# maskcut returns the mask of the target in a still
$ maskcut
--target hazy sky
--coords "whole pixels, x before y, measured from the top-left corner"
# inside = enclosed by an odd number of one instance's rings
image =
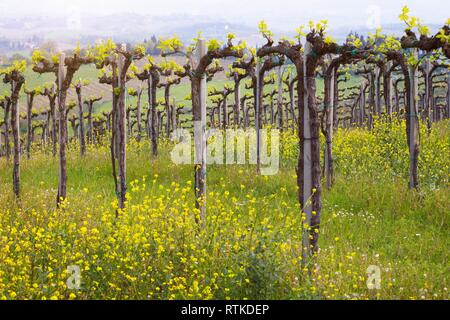
[[[427,23],[443,23],[450,15],[450,0],[379,0],[375,1],[359,0],[324,0],[320,1],[308,0],[261,0],[257,1],[239,0],[106,0],[74,0],[70,1],[54,0],[0,0],[0,14],[25,14],[36,13],[67,16],[74,10],[79,10],[83,14],[87,13],[96,15],[103,14],[134,12],[153,15],[184,14],[206,15],[212,18],[225,19],[230,21],[254,25],[261,19],[265,19],[274,28],[292,29],[309,20],[328,19],[331,27],[336,27],[354,25],[363,25],[384,24],[398,21],[397,17],[403,5],[408,5],[414,15],[418,16]]]

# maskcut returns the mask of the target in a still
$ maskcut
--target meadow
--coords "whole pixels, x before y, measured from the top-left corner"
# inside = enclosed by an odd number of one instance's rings
[[[162,142],[159,157],[152,158],[148,141],[130,142],[127,148],[128,203],[116,218],[117,204],[107,143],[100,146],[89,146],[85,157],[80,157],[77,143],[70,144],[68,156],[68,197],[59,210],[55,208],[58,174],[58,159],[51,156],[50,148],[35,147],[31,160],[23,158],[21,166],[22,199],[16,201],[12,189],[12,165],[3,157],[0,161],[0,299],[448,299],[450,191],[450,120],[445,120],[435,124],[430,134],[421,125],[420,191],[408,190],[408,155],[404,121],[377,121],[372,131],[363,128],[337,129],[333,147],[336,169],[335,184],[331,190],[324,190],[319,254],[305,265],[301,262],[302,226],[304,217],[298,205],[295,168],[298,146],[296,134],[289,131],[282,133],[281,171],[275,176],[258,176],[255,166],[208,166],[207,219],[205,228],[198,228],[195,221],[199,213],[194,206],[192,165],[179,166],[172,163],[169,156],[171,142]],[[378,266],[381,270],[381,288],[370,290],[367,285],[369,266]],[[81,274],[81,286],[77,291],[67,288],[71,275],[66,269],[71,266],[79,266]]]

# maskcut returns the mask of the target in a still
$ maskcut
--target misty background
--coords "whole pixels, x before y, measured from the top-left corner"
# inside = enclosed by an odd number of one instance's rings
[[[405,26],[397,19],[402,7],[406,4],[411,10],[411,14],[417,16],[433,30],[438,29],[449,18],[450,1],[434,0],[412,0],[408,1],[386,0],[377,1],[357,0],[324,1],[274,0],[247,1],[241,0],[193,0],[189,1],[177,0],[151,1],[141,0],[122,1],[116,0],[77,0],[67,1],[45,0],[0,0],[0,54],[8,56],[17,53],[27,56],[34,48],[51,43],[59,49],[67,49],[75,46],[79,41],[82,45],[91,44],[100,39],[111,38],[116,41],[133,43],[145,41],[151,43],[162,37],[177,35],[185,42],[189,42],[200,30],[206,38],[215,37],[223,40],[228,32],[235,32],[239,39],[245,40],[253,45],[263,42],[258,33],[257,23],[264,19],[277,36],[291,36],[299,25],[307,25],[309,20],[327,19],[329,23],[329,33],[340,42],[352,31],[364,35],[381,26],[386,33],[401,34]]]

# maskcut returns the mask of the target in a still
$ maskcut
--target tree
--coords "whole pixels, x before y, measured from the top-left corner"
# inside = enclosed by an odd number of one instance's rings
[[[218,90],[217,88],[213,87],[209,89],[208,95],[212,97],[214,96],[218,96],[219,97],[219,101],[217,101],[221,104],[222,108],[222,115],[221,119],[222,121],[221,125],[223,130],[227,130],[226,129],[228,125],[227,112],[227,99],[229,95],[235,92],[234,87],[227,84],[225,84],[223,90]],[[219,116],[220,114],[220,107],[219,109]]]
[[[30,156],[30,152],[33,139],[33,134],[32,119],[33,115],[32,113],[33,109],[33,105],[34,99],[36,95],[41,94],[42,90],[40,87],[38,87],[32,90],[28,90],[25,88],[24,90],[27,96],[27,143],[26,147],[27,157],[29,160]]]
[[[405,112],[406,122],[406,131],[410,157],[410,174],[409,189],[419,189],[418,172],[418,165],[420,149],[418,111],[417,92],[418,80],[417,69],[420,63],[418,59],[417,50],[421,50],[429,54],[436,50],[441,50],[446,57],[450,59],[450,32],[449,21],[433,36],[429,36],[429,28],[421,24],[418,18],[409,16],[409,10],[405,5],[399,18],[406,23],[407,27],[405,31],[405,35],[399,40],[391,36],[384,37],[384,36],[375,37],[372,41],[383,40],[380,44],[376,46],[377,51],[384,55],[386,59],[398,65],[404,78],[406,94]],[[419,40],[413,30],[416,27],[420,34]]]
[[[82,157],[85,155],[86,149],[85,133],[84,126],[84,116],[83,107],[82,88],[85,86],[89,85],[89,81],[87,80],[86,80],[78,79],[74,85],[77,97],[78,113],[79,123],[78,128],[79,126],[79,135],[80,153]]]
[[[166,77],[166,83],[158,83],[158,88],[164,88],[164,95],[166,114],[166,137],[170,138],[170,131],[175,129],[176,124],[174,120],[176,119],[175,108],[171,103],[171,99],[170,90],[173,85],[177,85],[181,83],[181,79],[187,75],[183,67],[179,65],[174,61],[163,61],[160,65],[161,74]]]
[[[0,107],[4,109],[4,114],[3,125],[4,129],[3,133],[4,137],[4,142],[5,152],[7,160],[9,160],[11,151],[9,139],[10,126],[10,122],[9,118],[11,106],[11,100],[9,96],[0,96]]]
[[[341,54],[358,52],[354,46],[347,44],[340,46],[336,44],[332,38],[326,35],[327,21],[322,21],[316,24],[310,22],[310,32],[305,36],[301,26],[297,31],[296,42],[282,39],[274,46],[273,33],[269,31],[266,23],[262,21],[259,26],[260,32],[268,42],[257,53],[259,57],[279,55],[283,55],[290,59],[297,71],[298,83],[297,87],[299,116],[298,121],[298,127],[300,150],[297,167],[297,184],[299,192],[299,202],[305,213],[305,222],[303,248],[303,262],[311,254],[318,253],[318,240],[320,224],[321,202],[321,180],[320,157],[320,124],[316,99],[316,88],[315,83],[316,69],[323,57],[328,54]],[[301,39],[304,35],[306,39],[305,48],[301,43]],[[303,55],[301,51],[303,47]]]
[[[51,132],[52,148],[52,152],[53,156],[56,156],[57,150],[57,125],[56,106],[57,92],[56,94],[55,84],[46,85],[41,93],[41,95],[48,97],[49,103],[49,108],[47,116],[47,130],[50,137],[50,130]],[[51,131],[49,124],[50,118],[52,121]]]
[[[367,47],[361,50],[362,43],[358,42],[359,38],[353,39],[351,38],[347,40],[350,46],[356,48],[355,50],[346,50],[332,58],[324,72],[324,114],[325,124],[324,128],[325,142],[325,159],[324,164],[325,168],[324,172],[326,177],[326,183],[328,190],[332,187],[334,175],[333,158],[332,150],[334,117],[335,115],[334,109],[338,107],[335,101],[334,102],[336,96],[334,92],[339,89],[335,87],[336,82],[335,78],[337,71],[341,65],[357,62],[367,56],[366,52],[368,49]]]
[[[293,71],[291,67],[286,70],[288,71],[286,77],[283,77],[283,83],[284,83],[289,94],[289,98],[290,102],[289,107],[290,112],[293,125],[293,128],[295,128],[296,119],[295,112],[295,84],[296,84],[298,80],[297,76],[294,75],[294,69]]]
[[[191,81],[191,91],[193,116],[195,136],[195,146],[196,164],[194,169],[195,177],[195,185],[196,207],[200,212],[200,219],[203,225],[206,221],[206,138],[205,134],[206,118],[206,83],[207,69],[215,59],[220,59],[230,57],[242,58],[245,47],[245,42],[235,47],[233,44],[234,35],[229,33],[227,42],[224,46],[217,39],[212,39],[207,42],[199,37],[195,42],[194,46],[189,47],[187,52],[183,52],[183,43],[177,38],[173,38],[162,41],[160,47],[163,57],[172,54],[181,53],[186,55],[188,62],[184,67]]]
[[[158,118],[157,109],[157,89],[160,82],[162,70],[158,64],[156,64],[153,58],[147,55],[147,63],[144,67],[144,71],[135,74],[137,78],[142,81],[147,81],[148,85],[148,99],[149,107],[147,115],[147,122],[149,125],[149,134],[151,142],[152,156],[156,157],[158,153],[157,128]]]
[[[19,115],[18,104],[20,91],[25,82],[24,73],[26,69],[26,61],[20,61],[22,62],[15,61],[12,66],[9,67],[0,71],[0,75],[4,76],[3,82],[6,84],[10,84],[11,88],[11,94],[10,98],[11,102],[11,123],[14,147],[13,152],[14,156],[13,169],[13,190],[16,197],[18,200],[20,197],[20,140]]]
[[[241,126],[242,124],[240,113],[241,99],[240,95],[241,91],[240,89],[241,81],[247,76],[245,70],[238,68],[233,68],[233,65],[230,65],[230,69],[228,73],[227,72],[227,77],[232,79],[234,83],[234,103],[233,107],[234,121],[234,125],[237,126]]]
[[[94,144],[93,129],[93,107],[95,103],[100,101],[104,98],[101,96],[90,96],[86,98],[85,97],[84,104],[87,105],[88,110],[87,120],[88,118],[88,142],[92,144],[93,142]]]
[[[145,48],[141,45],[136,45],[133,49],[129,49],[124,45],[119,47],[110,40],[105,43],[98,44],[94,49],[95,58],[97,67],[102,70],[102,74],[100,78],[100,82],[112,85],[113,97],[112,122],[111,157],[113,168],[113,175],[116,187],[116,192],[118,199],[118,208],[125,209],[127,188],[126,179],[126,107],[125,102],[126,84],[130,79],[134,77],[138,70],[133,61],[142,59],[145,54]],[[118,170],[117,172],[119,180],[117,181],[116,169],[115,162],[117,158]],[[110,73],[105,69],[110,67]],[[118,209],[117,214],[120,214]]]
[[[47,73],[51,73],[55,74],[57,80],[58,96],[59,126],[59,177],[58,192],[56,202],[57,206],[59,207],[62,201],[66,200],[67,190],[67,171],[66,154],[67,132],[66,104],[67,92],[71,86],[72,80],[75,74],[79,69],[83,65],[92,63],[94,60],[93,56],[89,55],[83,56],[80,49],[76,49],[71,56],[66,57],[64,53],[47,58],[40,50],[33,52],[32,61],[34,62],[33,71],[34,71],[40,74]]]
[[[248,61],[244,59],[239,59],[232,64],[233,68],[243,69],[248,77],[250,77],[250,83],[245,86],[246,89],[253,89],[254,106],[255,114],[256,144],[256,154],[257,172],[260,173],[261,167],[261,133],[260,129],[262,128],[261,113],[261,106],[263,98],[263,89],[265,84],[274,84],[274,79],[270,77],[264,77],[265,72],[270,70],[284,63],[284,60],[277,57],[268,59],[265,60],[263,66],[261,66],[260,61],[257,59],[255,50],[250,50],[250,57]],[[247,59],[247,56],[242,57]]]

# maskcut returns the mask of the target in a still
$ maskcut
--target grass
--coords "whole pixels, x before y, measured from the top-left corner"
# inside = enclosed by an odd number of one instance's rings
[[[256,176],[254,166],[208,166],[208,215],[206,228],[199,231],[195,222],[198,212],[194,207],[192,186],[193,166],[175,166],[169,159],[170,144],[163,143],[158,159],[151,159],[148,143],[129,145],[127,164],[129,200],[128,208],[115,219],[116,203],[107,146],[90,147],[85,158],[79,158],[76,145],[72,145],[68,158],[69,190],[63,210],[54,209],[57,182],[58,162],[47,150],[35,150],[32,160],[22,160],[22,198],[19,206],[12,195],[11,164],[0,158],[0,257],[0,298],[9,299],[187,299],[448,299],[449,195],[449,159],[438,155],[447,154],[450,149],[450,121],[437,124],[431,136],[422,135],[422,165],[425,158],[429,169],[423,173],[421,192],[407,190],[407,162],[403,162],[404,140],[402,123],[393,125],[389,141],[385,140],[387,124],[381,124],[372,133],[359,129],[338,132],[335,139],[335,150],[337,173],[334,188],[324,191],[320,243],[321,251],[308,268],[303,268],[300,259],[302,219],[297,201],[295,170],[296,138],[290,135],[283,136],[281,170],[276,176]],[[81,268],[82,286],[80,290],[69,290],[65,284],[70,275],[66,270],[72,264]],[[381,268],[381,290],[367,289],[367,268],[373,264]],[[360,147],[359,141],[364,141],[367,151]],[[389,158],[385,156],[387,150],[393,151]]]

